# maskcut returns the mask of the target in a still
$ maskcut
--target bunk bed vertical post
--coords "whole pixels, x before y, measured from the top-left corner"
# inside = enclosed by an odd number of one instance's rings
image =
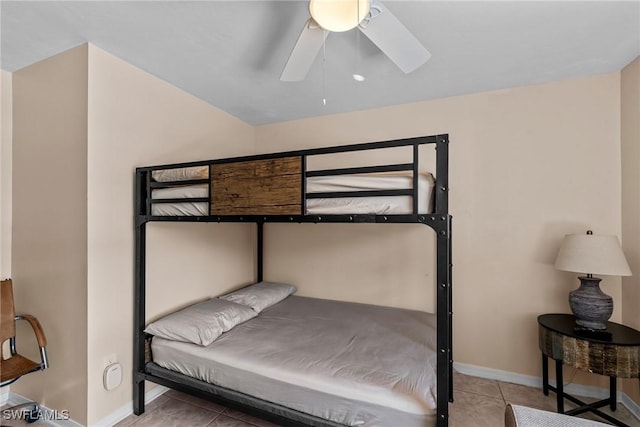
[[[437,298],[437,412],[438,419],[437,427],[448,427],[448,404],[452,399],[451,334],[451,322],[450,299],[451,290],[450,249],[449,219],[447,217],[445,226],[438,231],[437,244],[437,281],[438,285]]]
[[[143,197],[140,201],[140,209],[136,208],[139,213],[137,214],[151,215],[152,209],[151,197],[147,197],[147,195],[151,196],[150,191],[150,180],[151,172],[142,172],[140,187],[136,186],[136,190],[141,190],[140,196]]]
[[[435,211],[436,221],[441,224],[435,228],[437,235],[437,383],[437,427],[447,427],[449,414],[448,403],[453,399],[452,386],[452,343],[451,278],[451,217],[448,213],[448,135],[437,135],[436,144],[436,189]]]
[[[452,216],[449,216],[448,228],[449,250],[449,260],[448,273],[449,277],[448,296],[449,302],[448,307],[449,347],[449,401],[454,402],[453,387],[453,311],[452,277],[452,240],[453,242],[452,233]]]
[[[145,336],[144,332],[145,322],[145,279],[146,249],[146,225],[149,208],[145,203],[148,184],[148,172],[136,171],[135,187],[135,203],[136,207],[135,224],[135,266],[134,319],[133,390],[133,410],[136,415],[144,413],[144,396],[145,384],[143,379],[145,359]]]
[[[435,210],[436,214],[448,215],[448,147],[449,139],[448,134],[437,135],[436,146],[436,159],[435,202]]]
[[[263,228],[264,230],[264,222],[256,222],[257,228],[257,282],[263,281],[263,251],[264,233]]]
[[[419,146],[418,142],[413,143],[412,174],[413,172],[412,181],[412,185],[413,191],[412,196],[413,208],[413,214],[416,215],[418,214],[418,188],[419,166]]]
[[[300,215],[306,215],[306,191],[307,169],[307,156],[303,154],[300,156],[301,160],[301,175],[302,173],[301,180],[301,210]]]

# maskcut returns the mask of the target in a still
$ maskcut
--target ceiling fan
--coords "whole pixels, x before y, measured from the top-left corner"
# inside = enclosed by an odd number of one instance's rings
[[[431,54],[391,12],[380,1],[360,0],[310,0],[309,8],[311,17],[306,23],[292,51],[280,77],[280,81],[303,81],[306,76],[330,32],[337,32],[346,31],[356,27],[363,33],[405,73],[410,73],[422,65],[430,58]]]

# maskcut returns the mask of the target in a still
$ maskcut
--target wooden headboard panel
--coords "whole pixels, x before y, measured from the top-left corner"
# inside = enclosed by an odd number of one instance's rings
[[[297,156],[271,159],[234,162],[211,165],[211,194],[210,215],[300,215],[302,211],[302,158]]]

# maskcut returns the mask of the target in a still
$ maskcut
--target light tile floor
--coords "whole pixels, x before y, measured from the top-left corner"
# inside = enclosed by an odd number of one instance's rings
[[[500,427],[504,425],[504,410],[507,402],[555,412],[555,395],[544,396],[540,389],[464,375],[456,373],[454,377],[454,392],[455,402],[450,405],[450,427]],[[144,414],[140,416],[129,416],[113,427],[277,427],[277,425],[219,405],[172,390],[170,390],[157,398],[147,406]],[[618,405],[618,409],[613,415],[607,408],[603,410],[633,427],[640,427],[640,422],[622,405]],[[36,427],[51,426],[40,421],[30,425]],[[8,424],[3,421],[1,425],[20,426],[27,425],[13,422]],[[601,421],[592,414],[585,414],[584,417]],[[565,407],[572,408],[568,402]]]
[[[450,405],[450,427],[487,427],[504,426],[504,410],[507,403],[511,403],[554,412],[556,411],[556,396],[551,392],[548,397],[543,394],[542,389],[480,378],[454,373],[454,394],[455,402]],[[623,405],[618,404],[615,413],[602,407],[602,411],[619,419],[623,422],[633,427],[640,427],[640,420],[636,419]],[[601,418],[589,413],[581,415],[581,417],[603,422]],[[565,400],[565,410],[576,406]],[[583,398],[582,400],[589,402],[594,399]]]
[[[454,377],[454,392],[455,402],[450,405],[450,427],[498,427],[504,425],[504,410],[507,403],[519,404],[540,409],[555,411],[555,395],[544,396],[540,389],[474,377],[456,373]],[[275,424],[257,419],[251,416],[171,390],[151,403],[144,414],[139,417],[131,416],[119,423],[115,427],[168,427],[172,426],[215,427],[275,427]],[[632,427],[640,427],[640,421],[634,418],[624,406],[620,405],[614,415]],[[594,416],[583,415],[587,418],[598,419]],[[609,413],[608,409],[603,411]]]
[[[555,395],[545,396],[540,389],[474,377],[456,373],[454,377],[454,392],[455,402],[450,405],[450,427],[498,427],[504,425],[504,410],[507,403],[519,404],[540,409],[555,411]],[[141,417],[130,416],[115,427],[168,427],[172,426],[215,427],[275,427],[276,425],[233,410],[192,397],[172,390],[166,393],[151,404]],[[619,404],[614,416],[633,427],[640,427],[640,421],[634,418],[624,406]],[[597,419],[597,417],[585,414],[585,418]],[[567,402],[567,408],[571,407]],[[603,411],[609,413],[608,409]]]

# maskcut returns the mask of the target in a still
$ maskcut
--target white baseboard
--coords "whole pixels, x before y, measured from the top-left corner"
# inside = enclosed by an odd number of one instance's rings
[[[130,401],[122,406],[118,409],[95,423],[90,427],[110,427],[133,414],[133,403]],[[157,386],[145,393],[145,404],[148,404],[164,393],[169,390],[167,387],[156,385]]]
[[[8,403],[12,405],[18,405],[32,401],[32,399],[25,398],[25,397],[15,393],[9,393]],[[60,420],[50,420],[54,425],[62,427],[84,427],[83,425],[71,419],[62,419]],[[50,412],[56,412],[50,409],[43,405],[40,405],[43,411]]]
[[[632,399],[625,393],[623,393],[622,396],[621,403],[638,419],[640,419],[640,404],[639,404]]]
[[[453,367],[460,373],[477,377],[523,385],[538,388],[542,388],[542,378],[510,372],[455,362]],[[599,387],[576,384],[570,384],[564,387],[566,392],[573,395],[594,398],[603,399],[609,397],[609,390]],[[617,400],[625,406],[636,418],[640,419],[640,405],[634,401],[625,393],[619,391],[617,394]],[[555,386],[555,381],[549,380],[550,384]]]
[[[533,387],[542,388],[542,378],[524,375],[511,372],[482,367],[479,366],[454,362],[454,369],[459,372],[466,375],[512,383]]]

